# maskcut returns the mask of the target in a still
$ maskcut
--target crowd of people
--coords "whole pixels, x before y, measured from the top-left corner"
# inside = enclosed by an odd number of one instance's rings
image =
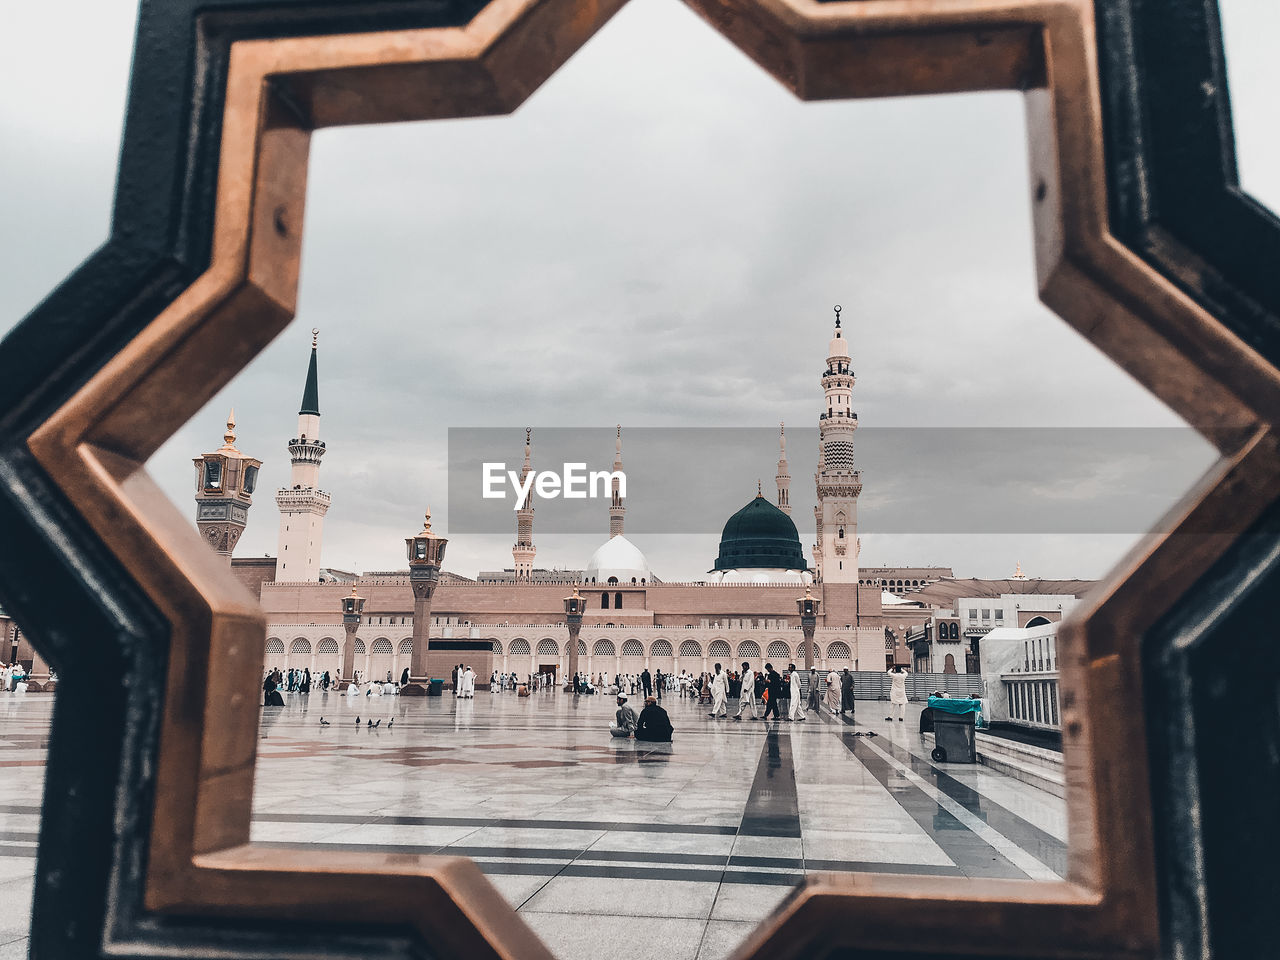
[[[782,673],[766,662],[762,671],[754,671],[749,663],[743,662],[741,671],[724,671],[720,663],[715,664],[713,673],[703,674],[700,697],[711,705],[709,718],[724,719],[729,716],[728,701],[736,696],[739,708],[732,718],[740,722],[746,714],[752,719],[803,722],[810,711],[819,712],[824,705],[835,716],[854,712],[853,675],[847,668],[839,672],[831,669],[824,677],[813,667],[807,675],[792,663]],[[757,700],[762,708],[757,712]]]
[[[588,695],[604,692],[615,694],[619,707],[610,731],[617,737],[636,735],[637,729],[646,735],[637,739],[671,740],[671,725],[668,715],[659,705],[664,693],[693,698],[710,705],[710,719],[728,719],[728,700],[738,699],[735,722],[744,719],[804,722],[809,712],[821,712],[823,707],[838,717],[854,711],[854,680],[850,669],[828,671],[824,678],[815,667],[806,674],[792,663],[781,673],[768,662],[760,672],[743,661],[740,671],[725,671],[720,663],[702,674],[650,672],[648,667],[639,673],[576,673],[568,683],[575,694]],[[324,692],[337,685],[327,670],[315,676],[307,668],[269,669],[263,680],[264,704],[283,705],[282,692],[309,694],[314,686]],[[556,686],[554,673],[538,672],[525,675],[494,670],[490,676],[490,693],[517,692],[522,696]],[[410,680],[407,667],[396,685],[389,670],[385,681],[369,682],[358,669],[347,689],[348,695],[393,695]],[[903,721],[907,702],[906,673],[900,666],[890,670],[889,716],[884,719]],[[451,671],[452,688],[456,699],[474,699],[477,675],[470,665],[459,663]],[[0,689],[9,690],[26,678],[21,664],[0,666]],[[645,707],[639,716],[625,703],[638,694],[644,698]]]
[[[505,672],[501,673],[495,670],[491,675],[490,684],[490,692],[500,692],[513,691],[518,692],[523,688],[525,692],[544,690],[554,685],[555,679],[554,674],[543,672],[539,672],[523,675],[512,672]]]
[[[0,663],[0,692],[22,692],[26,690],[27,671],[21,662],[16,661],[12,663]]]

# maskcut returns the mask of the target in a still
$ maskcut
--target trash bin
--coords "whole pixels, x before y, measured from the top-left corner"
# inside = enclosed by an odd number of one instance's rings
[[[980,705],[974,700],[930,697],[928,704],[932,716],[936,745],[930,755],[935,762],[953,762],[976,763],[976,751],[975,722]]]
[[[427,696],[432,697],[442,697],[444,680],[432,678],[427,686]]]

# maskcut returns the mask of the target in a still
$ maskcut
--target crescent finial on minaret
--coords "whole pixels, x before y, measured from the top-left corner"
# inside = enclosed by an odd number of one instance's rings
[[[319,328],[312,328],[313,342],[313,349],[317,348],[318,340]]]
[[[834,306],[835,320],[835,326],[838,330],[841,326],[841,318],[842,306],[838,304]]]

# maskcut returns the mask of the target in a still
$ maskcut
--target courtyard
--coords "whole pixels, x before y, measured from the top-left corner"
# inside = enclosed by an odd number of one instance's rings
[[[712,720],[697,702],[669,696],[664,701],[676,730],[670,746],[612,740],[606,729],[616,707],[612,698],[542,691],[528,698],[481,691],[474,700],[293,694],[284,708],[263,709],[252,839],[267,845],[315,844],[329,849],[469,856],[563,960],[597,957],[604,944],[626,945],[627,956],[715,960],[726,956],[809,872],[852,871],[976,878],[1056,879],[1065,873],[1065,803],[1057,797],[978,765],[934,763],[917,730],[919,706],[911,705],[905,722],[886,722],[882,702],[858,701],[855,721],[811,713],[806,723]],[[0,702],[0,958],[25,957],[45,754],[54,696],[5,694]]]

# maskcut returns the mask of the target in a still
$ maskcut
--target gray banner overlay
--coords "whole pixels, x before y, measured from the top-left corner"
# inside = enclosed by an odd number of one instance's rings
[[[1213,459],[1209,446],[1189,428],[865,428],[855,433],[855,460],[864,487],[858,502],[859,532],[881,534],[1139,534],[1157,528]],[[778,428],[624,428],[622,458],[625,479],[626,534],[719,533],[728,518],[760,492],[771,502],[777,501]],[[532,470],[554,474],[543,481],[544,497],[533,487],[534,535],[596,533],[608,528],[610,482],[589,475],[613,470],[615,428],[548,428],[533,426]],[[515,533],[517,496],[507,470],[520,475],[524,453],[524,427],[449,429],[447,530],[456,534]],[[819,434],[817,428],[786,428],[792,514],[803,544],[812,539]],[[574,500],[552,493],[567,475],[576,476]]]

